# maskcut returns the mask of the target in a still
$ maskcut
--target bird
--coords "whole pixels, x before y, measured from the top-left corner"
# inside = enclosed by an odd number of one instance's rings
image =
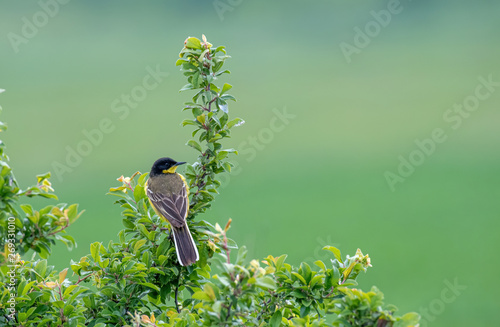
[[[188,266],[193,264],[199,260],[199,255],[198,250],[188,226],[186,220],[189,210],[189,187],[186,182],[185,177],[176,172],[177,167],[186,162],[178,162],[168,157],[164,157],[155,161],[151,169],[148,180],[145,184],[145,192],[152,207],[159,217],[167,221],[171,227],[171,234],[173,238],[179,263],[183,266]]]

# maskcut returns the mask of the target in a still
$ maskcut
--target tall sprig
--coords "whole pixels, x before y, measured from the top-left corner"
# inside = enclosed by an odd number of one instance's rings
[[[233,164],[226,159],[230,153],[238,153],[235,149],[222,149],[221,140],[230,136],[230,129],[245,123],[241,118],[229,119],[228,100],[236,101],[235,97],[227,93],[233,86],[225,82],[221,88],[214,84],[218,77],[231,71],[222,69],[226,59],[231,57],[227,55],[224,45],[214,48],[203,34],[202,41],[194,37],[187,38],[177,60],[176,65],[181,66],[181,70],[188,79],[188,83],[179,91],[196,90],[191,102],[185,103],[184,110],[190,110],[194,119],[186,119],[182,122],[183,126],[192,125],[196,127],[191,136],[197,136],[197,140],[193,139],[186,143],[200,153],[197,160],[193,165],[188,165],[185,173],[192,195],[188,220],[209,208],[220,184],[216,177],[217,174],[230,171]]]

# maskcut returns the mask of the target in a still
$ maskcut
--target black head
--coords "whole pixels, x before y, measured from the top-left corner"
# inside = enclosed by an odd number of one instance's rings
[[[174,173],[177,166],[178,166],[185,163],[186,162],[177,162],[171,158],[165,157],[157,160],[156,160],[151,169],[150,176],[153,176],[168,173]]]

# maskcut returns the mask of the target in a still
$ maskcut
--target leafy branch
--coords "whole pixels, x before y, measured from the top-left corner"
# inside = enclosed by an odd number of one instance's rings
[[[88,255],[70,262],[69,267],[58,272],[45,260],[55,239],[72,246],[75,242],[65,231],[81,214],[76,205],[58,204],[38,210],[19,202],[22,197],[39,196],[55,199],[48,174],[38,176],[36,185],[23,191],[18,187],[0,143],[0,236],[5,248],[0,265],[0,325],[95,327],[118,326],[152,327],[195,326],[366,326],[401,327],[418,326],[419,315],[412,313],[395,316],[396,307],[383,304],[383,294],[374,286],[368,293],[356,289],[357,278],[371,266],[370,257],[358,250],[354,256],[342,256],[339,249],[329,246],[324,248],[331,256],[330,262],[316,261],[313,267],[304,262],[294,266],[286,262],[287,255],[269,256],[262,261],[246,259],[246,246],[237,247],[228,235],[232,219],[223,227],[193,218],[210,207],[220,185],[217,175],[232,170],[227,156],[237,150],[223,148],[222,141],[230,136],[231,129],[243,123],[240,118],[230,120],[227,101],[236,99],[227,93],[232,87],[226,83],[219,87],[214,84],[221,75],[230,72],[221,68],[228,57],[224,47],[213,47],[207,40],[190,37],[186,40],[177,64],[189,81],[180,91],[192,90],[196,92],[191,102],[186,103],[184,109],[191,112],[192,118],[182,121],[183,126],[194,126],[193,139],[186,144],[199,152],[197,162],[187,166],[185,174],[192,192],[188,223],[200,254],[199,262],[187,267],[180,267],[167,226],[151,207],[143,189],[149,174],[136,172],[131,176],[117,178],[121,185],[111,188],[109,192],[121,208],[123,229],[118,233],[118,240],[105,244],[93,242]],[[10,247],[20,248],[23,253],[34,251],[31,260],[22,260],[18,254],[11,257]],[[15,222],[14,242],[7,242],[12,229],[11,221]],[[16,282],[12,282],[10,269],[15,269]],[[6,125],[0,122],[0,131],[5,130]],[[34,260],[37,252],[43,259]]]
[[[231,73],[229,70],[222,70],[225,60],[231,57],[227,55],[224,45],[214,48],[203,35],[202,41],[192,36],[186,39],[176,64],[188,79],[188,83],[179,91],[196,90],[191,102],[186,102],[183,110],[190,110],[194,119],[185,119],[182,123],[183,127],[189,125],[194,126],[193,137],[198,134],[198,140],[191,139],[186,144],[199,152],[198,160],[193,165],[188,165],[185,174],[192,193],[190,209],[188,219],[192,219],[198,214],[209,208],[220,185],[216,175],[225,172],[230,172],[233,165],[226,159],[229,153],[237,153],[236,149],[223,149],[221,142],[224,138],[230,137],[231,129],[244,123],[241,118],[229,119],[228,100],[236,101],[235,97],[227,93],[233,86],[225,82],[220,88],[213,83],[222,75]]]

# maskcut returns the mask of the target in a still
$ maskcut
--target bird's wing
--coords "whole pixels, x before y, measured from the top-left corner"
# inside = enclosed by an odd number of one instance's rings
[[[169,223],[178,228],[183,227],[185,223],[185,219],[187,215],[188,211],[188,203],[187,190],[184,184],[180,193],[168,195],[166,194],[153,192],[148,186],[147,191],[147,195],[157,212],[167,219]]]

